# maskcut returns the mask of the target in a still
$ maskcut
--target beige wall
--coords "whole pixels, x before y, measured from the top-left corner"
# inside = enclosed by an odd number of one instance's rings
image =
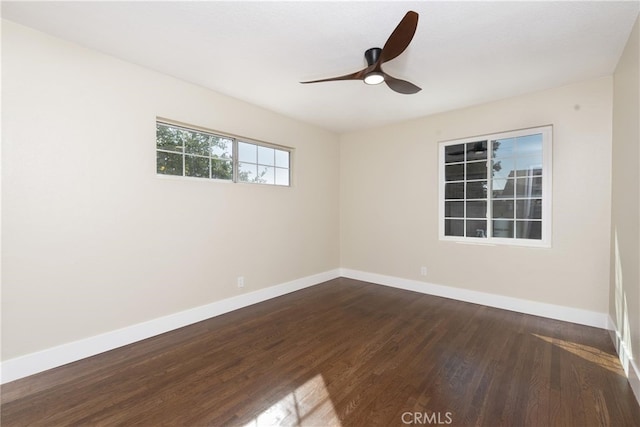
[[[427,117],[396,125],[341,135],[341,209],[341,267],[416,280],[604,313],[608,311],[612,78],[605,77],[589,81],[470,108]],[[471,245],[438,241],[438,141],[544,125],[553,124],[553,226],[551,249]],[[428,267],[428,276],[420,277],[420,266]]]
[[[239,294],[235,277],[244,275],[248,292],[339,267],[338,228],[338,136],[259,108],[4,21],[2,25],[2,322],[3,360],[130,325]],[[155,120],[159,116],[295,148],[293,160],[294,187],[288,188],[179,179],[157,178],[155,172]]]
[[[627,349],[631,351],[630,357],[638,358],[640,354],[640,174],[640,75],[639,67],[640,57],[640,17],[636,22],[621,58],[614,73],[613,112],[612,197],[612,261],[610,295],[610,314]]]
[[[607,77],[371,130],[338,136],[265,110],[4,21],[2,31],[2,307],[3,361],[11,358],[237,295],[236,276],[245,276],[247,292],[340,267],[601,312],[609,311],[612,121],[613,78]],[[438,241],[438,141],[549,124],[554,125],[553,180],[553,233],[551,249],[468,245]],[[294,187],[283,188],[155,177],[155,116],[294,147]],[[627,209],[628,198],[616,198],[616,192],[635,191],[636,222],[624,227],[632,249],[623,249],[633,261],[625,261],[625,286],[636,286],[634,303],[638,304],[638,189],[616,186],[616,169],[627,161],[638,185],[638,135],[618,113],[614,133],[618,146],[635,137],[634,160],[614,153],[614,217]],[[626,71],[624,55],[616,75],[616,106],[628,110]],[[421,266],[429,267],[426,278],[419,275]]]

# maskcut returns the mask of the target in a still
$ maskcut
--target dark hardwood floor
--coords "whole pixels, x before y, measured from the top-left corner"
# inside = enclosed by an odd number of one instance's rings
[[[640,409],[624,375],[607,331],[345,279],[338,279],[4,385],[2,389],[2,426],[44,425],[171,425],[198,426],[251,425],[372,426],[434,425],[473,426],[640,426]]]

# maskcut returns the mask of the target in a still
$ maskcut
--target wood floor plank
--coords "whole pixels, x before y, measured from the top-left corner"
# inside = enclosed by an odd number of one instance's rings
[[[1,386],[2,426],[130,425],[207,426],[283,425],[300,426],[391,426],[441,424],[464,426],[640,426],[640,409],[619,363],[607,331],[346,279],[338,279],[255,305]]]

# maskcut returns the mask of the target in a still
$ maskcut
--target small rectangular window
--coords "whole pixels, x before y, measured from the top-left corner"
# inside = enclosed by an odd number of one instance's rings
[[[470,241],[537,246],[549,246],[551,235],[551,144],[552,130],[550,126],[516,131],[440,143],[440,238],[444,240]]]
[[[290,164],[291,150],[283,147],[248,141],[241,141],[236,138],[167,122],[156,121],[156,138],[157,174],[202,178],[285,186],[290,186]]]

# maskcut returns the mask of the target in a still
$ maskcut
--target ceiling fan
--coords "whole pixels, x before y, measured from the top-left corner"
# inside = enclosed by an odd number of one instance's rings
[[[390,36],[382,49],[377,47],[369,49],[364,53],[368,66],[360,71],[351,74],[325,79],[301,82],[302,84],[344,80],[362,80],[367,84],[373,85],[385,82],[387,86],[396,92],[403,94],[414,94],[420,91],[421,88],[407,81],[396,78],[386,73],[382,69],[382,64],[391,60],[398,56],[407,48],[415,33],[418,21],[418,13],[409,10],[400,22]]]

